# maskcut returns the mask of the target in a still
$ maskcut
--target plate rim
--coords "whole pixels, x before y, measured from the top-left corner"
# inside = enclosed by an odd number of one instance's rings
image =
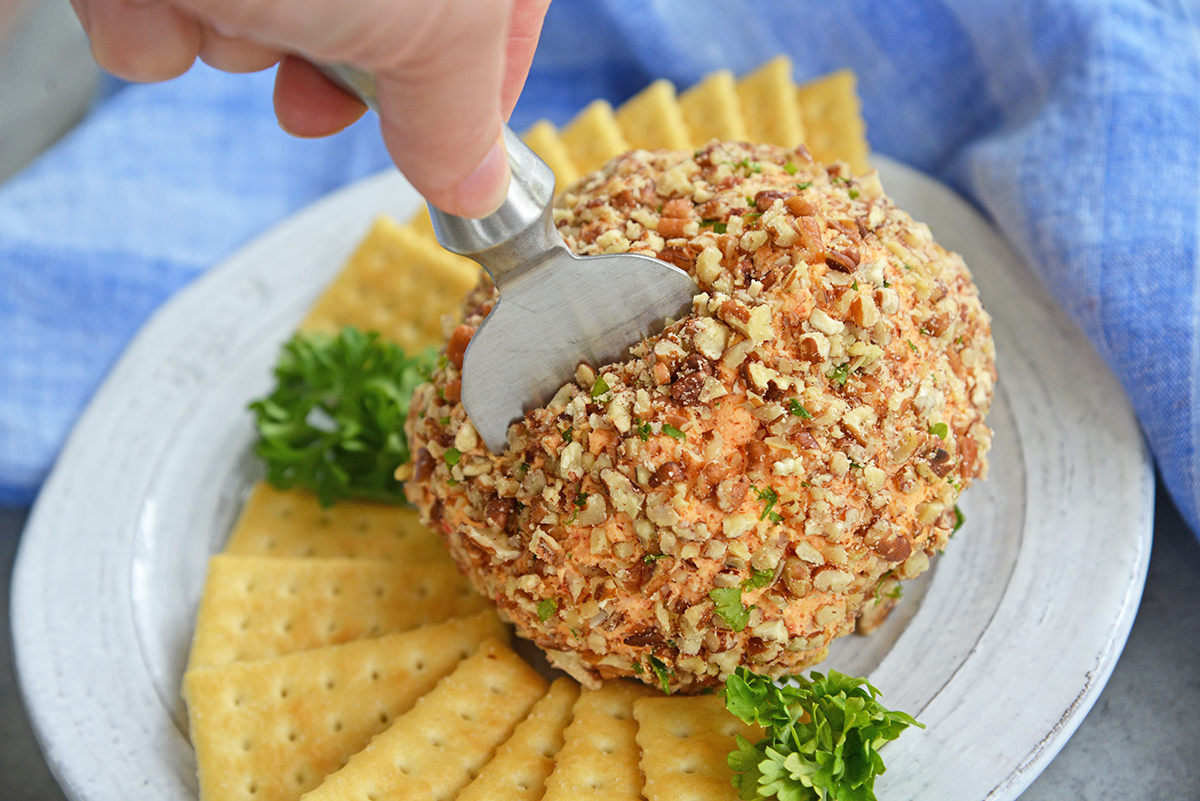
[[[253,253],[264,252],[291,232],[307,225],[319,229],[332,210],[343,216],[360,211],[364,226],[382,211],[403,220],[420,199],[393,169],[348,185],[270,227],[163,303],[139,330],[78,419],[33,506],[21,536],[12,576],[11,617],[15,666],[22,699],[36,737],[53,775],[68,796],[78,801],[93,801],[100,797],[71,754],[64,752],[64,741],[53,725],[54,707],[68,697],[60,681],[46,683],[36,676],[39,661],[55,653],[37,625],[54,557],[53,529],[63,513],[63,500],[71,501],[72,458],[86,450],[89,435],[111,412],[111,402],[122,395],[128,375],[138,373],[143,352],[160,331],[204,295],[236,278],[238,269]],[[1128,533],[1135,552],[1119,613],[1111,626],[1113,635],[1099,654],[1088,682],[1048,732],[986,796],[990,799],[1012,798],[1032,782],[1080,724],[1110,676],[1132,627],[1148,568],[1154,509],[1153,463],[1128,401],[1123,394],[1108,400],[1136,435],[1137,470],[1141,478],[1140,504],[1136,514],[1139,529]],[[882,172],[904,175],[966,207],[993,231],[995,226],[964,199],[933,178],[883,156],[874,157]],[[1084,337],[1051,300],[1050,318],[1078,340]],[[396,192],[391,208],[379,209],[378,195]],[[338,238],[347,242],[345,253],[361,239],[341,231]],[[1032,302],[1047,303],[1048,293],[1034,298]],[[341,261],[328,266],[332,277]],[[1114,383],[1111,371],[1100,365]],[[171,798],[169,794],[157,793],[156,797]],[[904,740],[888,747],[896,749]]]

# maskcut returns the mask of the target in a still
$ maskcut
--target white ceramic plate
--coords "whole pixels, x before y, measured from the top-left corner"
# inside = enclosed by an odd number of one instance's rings
[[[246,402],[269,391],[276,352],[379,212],[406,219],[419,198],[391,172],[342,190],[270,231],[172,299],[142,330],[83,415],[38,501],[22,539],[13,582],[12,616],[17,663],[26,705],[51,768],[72,799],[193,799],[198,789],[178,690],[207,557],[221,546],[248,487],[259,477]],[[992,314],[1001,377],[990,421],[996,431],[990,478],[963,498],[967,523],[878,634],[839,641],[825,667],[871,677],[889,706],[915,713],[926,725],[885,748],[889,769],[876,788],[888,800],[954,801],[1015,798],[1053,757],[1089,710],[1115,665],[1135,616],[1149,558],[1153,505],[1152,470],[1138,428],[1118,383],[1000,235],[966,203],[937,183],[894,162],[878,159],[883,184],[900,205],[931,224],[943,244],[964,254]]]

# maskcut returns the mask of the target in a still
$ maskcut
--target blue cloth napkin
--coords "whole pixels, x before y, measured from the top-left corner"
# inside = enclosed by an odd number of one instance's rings
[[[617,103],[660,75],[684,88],[716,68],[742,73],[781,52],[793,57],[799,82],[847,65],[856,70],[873,148],[936,176],[979,204],[1027,258],[1119,376],[1135,407],[1165,482],[1193,531],[1200,531],[1200,252],[1200,5],[1182,0],[1042,0],[920,0],[891,4],[844,0],[554,0],[514,125],[518,130],[542,116],[561,124],[595,96]],[[28,169],[0,188],[0,504],[19,505],[32,501],[72,423],[136,329],[162,301],[257,233],[325,193],[388,165],[373,119],[326,140],[300,141],[281,133],[272,116],[269,73],[231,77],[200,66],[171,83],[123,88],[102,101],[75,131]]]

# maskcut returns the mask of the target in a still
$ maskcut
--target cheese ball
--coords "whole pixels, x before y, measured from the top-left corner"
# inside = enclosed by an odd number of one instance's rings
[[[614,677],[633,677],[673,692],[697,692],[719,684],[740,665],[770,676],[793,674],[822,660],[831,641],[890,608],[897,583],[923,572],[957,526],[959,493],[986,473],[991,434],[984,421],[996,381],[990,323],[965,264],[885,196],[874,173],[855,178],[844,164],[820,165],[804,150],[716,141],[694,152],[632,150],[564,191],[553,216],[568,246],[579,255],[632,252],[655,256],[688,271],[701,289],[689,314],[634,347],[622,363],[582,366],[549,403],[511,425],[506,452],[491,454],[458,402],[463,350],[497,297],[483,284],[466,301],[464,322],[450,333],[442,365],[414,396],[406,429],[414,456],[406,493],[480,592],[557,666],[589,687]]]

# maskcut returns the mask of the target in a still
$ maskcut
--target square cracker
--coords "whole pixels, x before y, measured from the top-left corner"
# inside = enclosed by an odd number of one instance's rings
[[[865,123],[861,115],[861,104],[857,93],[855,73],[847,68],[806,83],[797,88],[797,97],[806,132],[805,143],[814,157],[824,163],[840,160],[847,162],[854,174],[862,174],[870,170],[869,147],[865,133]]]
[[[546,681],[531,667],[499,641],[485,643],[385,731],[375,737],[365,749],[351,757],[345,766],[304,797],[309,801],[357,801],[370,798],[375,801],[452,798],[475,777],[534,704],[546,691]]]
[[[443,316],[458,317],[461,299],[479,280],[480,269],[472,262],[449,253],[411,227],[402,227],[384,216],[377,221],[333,281],[316,301],[301,326],[302,330],[335,333],[348,325],[375,331],[411,352],[443,341]]]
[[[545,780],[554,768],[555,758],[564,741],[563,732],[571,720],[573,706],[580,693],[580,686],[572,679],[560,677],[552,683],[548,692],[533,708],[528,717],[517,726],[511,738],[499,747],[494,758],[483,769],[479,776],[459,794],[457,801],[537,801],[543,797]]]
[[[488,612],[404,632],[266,659],[188,671],[184,678],[191,739],[196,755],[201,797],[208,801],[292,801],[319,784],[329,774],[339,769],[374,736],[405,712],[487,639],[506,636],[506,630],[494,613]]]
[[[420,523],[416,510],[408,507],[363,501],[342,501],[327,508],[321,507],[315,495],[301,490],[279,490],[264,481],[254,487],[225,545],[225,553],[287,557],[370,558],[402,562],[450,561],[449,556],[439,536]]]
[[[660,79],[653,82],[620,105],[615,114],[625,139],[632,148],[681,150],[692,148],[694,144],[677,98],[674,84],[664,79]]]
[[[554,172],[556,185],[555,192],[559,193],[579,177],[579,172],[569,153],[566,145],[555,126],[547,120],[539,120],[522,135],[523,140]]]
[[[760,727],[745,723],[727,711],[723,697],[711,696],[675,696],[638,699],[634,704],[633,713],[638,724],[637,742],[641,750],[641,766],[645,779],[644,796],[649,801],[735,801],[739,796],[731,783],[733,772],[728,766],[727,757],[735,748],[738,734],[754,743],[764,735]]]
[[[681,94],[679,100],[682,113],[690,132],[692,141],[699,146],[715,139],[722,141],[746,141],[749,137],[738,94],[736,80],[729,70],[719,70],[708,75],[698,83]]]
[[[304,559],[218,554],[211,558],[197,615],[188,668],[220,666],[235,661],[266,658],[409,629],[483,611],[489,606],[449,560],[426,563],[404,563],[365,559]]]
[[[545,801],[575,801],[579,799],[614,801],[641,801],[643,780],[639,764],[639,752],[636,740],[637,723],[633,716],[633,704],[637,699],[659,695],[657,691],[645,685],[629,681],[608,680],[597,690],[583,690],[573,709],[574,719],[564,734],[564,745],[557,755],[555,769],[546,780]]]
[[[794,83],[792,77],[792,62],[788,57],[780,55],[770,60],[739,80],[737,84],[737,90],[750,141],[757,143],[768,143],[794,149],[805,140],[805,133]]]
[[[582,176],[597,170],[614,157],[630,149],[610,104],[601,99],[594,101],[587,106],[562,129],[561,136],[571,158]]]

